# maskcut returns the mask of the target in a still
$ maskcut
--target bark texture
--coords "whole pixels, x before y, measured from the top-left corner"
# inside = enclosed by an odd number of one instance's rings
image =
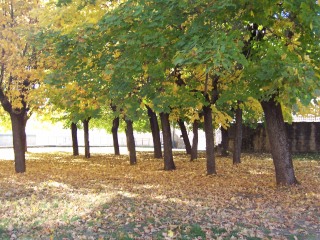
[[[127,148],[129,153],[129,157],[130,165],[135,165],[137,162],[136,152],[135,143],[134,135],[133,130],[133,122],[130,120],[125,120],[126,124],[126,130]]]
[[[216,174],[216,168],[214,150],[214,129],[213,124],[212,111],[211,107],[214,103],[215,104],[218,99],[218,84],[219,76],[214,75],[216,76],[211,77],[212,85],[213,89],[209,92],[208,82],[210,77],[208,72],[206,75],[205,87],[204,96],[208,104],[209,105],[203,106],[204,126],[204,128],[206,140],[206,147],[207,169],[207,174],[209,175]],[[211,95],[211,100],[210,98]]]
[[[14,155],[15,169],[16,173],[22,173],[26,171],[25,153],[27,149],[26,146],[27,142],[26,141],[26,136],[25,129],[28,118],[27,117],[27,110],[26,103],[22,100],[23,107],[18,110],[13,109],[11,104],[0,87],[0,100],[1,104],[5,111],[9,113],[11,121],[13,140]],[[0,79],[4,78],[3,77],[3,73],[1,73]]]
[[[79,148],[78,144],[77,131],[78,130],[77,127],[76,123],[72,122],[71,125],[72,142],[73,154],[73,156],[78,156],[79,154]]]
[[[169,119],[169,114],[167,113],[160,113],[161,122],[163,135],[164,156],[164,170],[173,170],[176,168],[173,160],[172,147],[172,142],[170,126]]]
[[[216,174],[215,158],[214,151],[214,131],[212,121],[212,110],[210,105],[203,107],[204,123],[204,128],[206,140],[206,146],[207,166],[207,174],[209,175]]]
[[[235,112],[235,132],[234,145],[233,160],[233,164],[237,164],[241,163],[241,157],[242,139],[242,109],[239,107],[238,107]]]
[[[228,140],[229,142],[228,138],[229,138],[228,134],[228,130],[222,127],[221,128],[221,139],[222,137],[221,146],[221,156],[227,156],[229,155],[228,148]]]
[[[295,176],[294,170],[291,153],[289,147],[288,139],[282,112],[281,105],[276,102],[273,97],[269,101],[265,101],[261,102],[262,107],[264,111],[267,132],[271,149],[271,153],[273,158],[273,161],[275,168],[276,181],[278,185],[288,185],[299,184]]]
[[[177,121],[181,131],[183,140],[185,145],[186,151],[187,154],[191,154],[191,146],[187,131],[187,129],[186,128],[183,120],[180,119]]]
[[[152,134],[154,149],[154,157],[160,159],[158,158],[162,158],[161,142],[160,137],[160,131],[156,113],[149,107],[147,105],[148,114],[150,125],[151,130]]]
[[[25,154],[26,139],[25,126],[25,111],[21,110],[18,114],[18,112],[11,112],[10,115],[12,127],[13,141],[14,155],[15,165],[15,169],[16,173],[22,173],[26,171]]]
[[[191,158],[190,160],[192,161],[198,158],[198,135],[199,121],[197,120],[196,119],[193,123],[193,129],[192,127],[193,135],[192,145],[191,152]]]
[[[116,155],[120,155],[120,150],[118,138],[118,132],[119,124],[120,120],[119,117],[117,117],[113,119],[112,132],[113,141],[114,153]]]
[[[84,134],[84,138],[85,152],[85,156],[86,158],[90,158],[90,151],[89,134],[89,124],[90,118],[89,118],[85,120],[83,120]]]

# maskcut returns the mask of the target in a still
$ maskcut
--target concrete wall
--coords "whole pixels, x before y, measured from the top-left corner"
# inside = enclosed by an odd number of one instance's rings
[[[291,124],[286,124],[286,128],[292,153],[305,153],[320,152],[320,122],[295,122]],[[259,124],[255,129],[251,129],[248,127],[243,126],[243,141],[242,148],[243,152],[270,152],[270,147],[266,131],[263,124]],[[234,126],[231,126],[228,131],[229,137],[229,148],[231,151],[233,147],[234,131]]]

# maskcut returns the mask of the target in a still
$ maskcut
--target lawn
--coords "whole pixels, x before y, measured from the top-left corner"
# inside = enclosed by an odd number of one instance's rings
[[[149,152],[138,152],[138,164],[134,166],[129,165],[127,156],[120,156],[95,154],[89,159],[70,156],[70,153],[53,152],[49,153],[28,153],[27,158],[27,173],[15,175],[13,161],[0,160],[0,239],[253,239],[320,239],[319,225],[320,215],[320,158],[300,156],[293,158],[297,177],[301,184],[293,187],[276,187],[273,166],[270,156],[244,154],[240,165],[233,167],[231,158],[217,157],[217,176],[206,176],[206,163],[203,153],[197,161],[190,162],[188,156],[182,153],[175,153],[174,160],[178,169],[174,171],[163,171],[163,160],[153,159],[153,154]]]

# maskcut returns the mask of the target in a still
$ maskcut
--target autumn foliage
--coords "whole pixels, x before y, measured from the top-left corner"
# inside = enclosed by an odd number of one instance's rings
[[[0,161],[0,239],[13,239],[320,239],[318,227],[320,192],[319,160],[295,159],[296,174],[302,184],[292,187],[277,187],[274,178],[274,168],[270,155],[244,155],[240,165],[232,165],[232,158],[217,157],[216,162],[219,173],[214,176],[206,176],[206,160],[201,152],[197,161],[190,162],[186,154],[175,153],[174,158],[176,167],[176,171],[164,171],[162,161],[153,158],[153,153],[139,152],[137,165],[129,166],[128,156],[94,155],[89,159],[70,156],[64,153],[28,153],[27,158],[28,171],[23,174],[15,174],[11,161]]]

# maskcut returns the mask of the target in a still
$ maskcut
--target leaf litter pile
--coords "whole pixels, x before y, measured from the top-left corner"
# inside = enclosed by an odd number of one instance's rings
[[[297,177],[302,184],[294,187],[276,187],[272,159],[267,155],[243,155],[241,164],[233,167],[231,158],[216,157],[218,174],[214,176],[207,176],[204,154],[195,162],[190,162],[188,156],[182,153],[175,153],[174,159],[177,171],[163,171],[163,160],[153,159],[153,154],[146,152],[138,153],[138,164],[133,166],[129,165],[127,156],[101,155],[94,155],[89,159],[71,156],[66,153],[28,153],[27,158],[27,172],[23,174],[14,173],[13,161],[0,161],[0,239],[320,239],[319,225],[320,215],[320,171],[319,160],[307,160],[295,159],[294,163]]]

